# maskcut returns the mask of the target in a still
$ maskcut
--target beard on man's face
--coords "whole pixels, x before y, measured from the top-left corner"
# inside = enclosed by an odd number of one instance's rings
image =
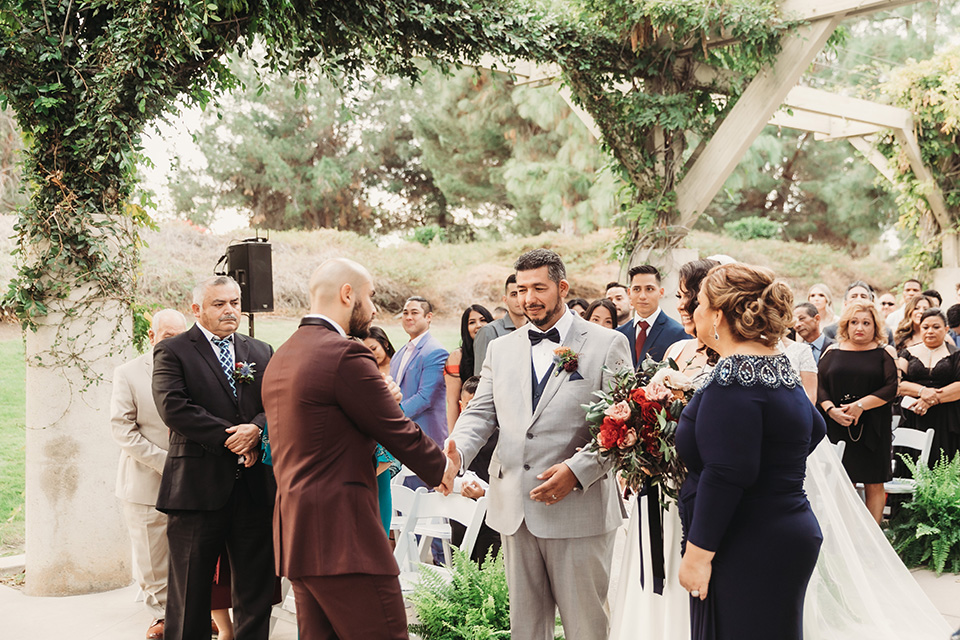
[[[351,336],[361,340],[367,338],[369,334],[369,329],[372,323],[372,316],[366,317],[359,302],[355,302],[352,308],[347,333]]]

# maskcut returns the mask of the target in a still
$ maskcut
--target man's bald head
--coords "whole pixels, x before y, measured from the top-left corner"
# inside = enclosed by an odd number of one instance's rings
[[[148,337],[152,346],[165,338],[172,337],[185,331],[187,327],[186,320],[184,314],[177,310],[168,308],[158,311],[152,316],[151,327],[148,333]]]
[[[310,279],[309,286],[312,313],[322,313],[329,315],[324,309],[328,311],[344,303],[344,286],[349,285],[350,290],[357,291],[365,285],[372,285],[372,277],[366,268],[354,261],[344,258],[334,258],[326,261],[315,270]]]

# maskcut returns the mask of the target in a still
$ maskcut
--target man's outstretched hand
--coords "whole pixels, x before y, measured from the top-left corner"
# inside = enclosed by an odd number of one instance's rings
[[[442,484],[434,489],[444,495],[448,495],[453,491],[454,481],[458,474],[461,467],[461,460],[454,441],[452,439],[448,439],[445,444],[444,449],[444,453],[447,458],[447,465],[443,475]]]

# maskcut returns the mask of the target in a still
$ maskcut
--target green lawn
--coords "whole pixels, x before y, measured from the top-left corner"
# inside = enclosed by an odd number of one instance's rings
[[[23,552],[24,536],[24,496],[25,480],[24,475],[25,453],[25,367],[23,342],[17,339],[0,341],[0,387],[3,391],[3,399],[0,403],[0,556],[15,555]]]
[[[0,408],[0,557],[22,553],[24,544],[25,438],[25,374],[24,349],[22,340],[18,337],[0,341],[0,388],[3,392]],[[280,318],[258,318],[255,323],[255,336],[278,348],[296,329],[300,320]],[[456,348],[460,341],[458,321],[447,321],[434,327],[432,332],[449,351]],[[408,339],[399,323],[391,319],[379,323],[387,332],[396,348],[401,347]],[[244,333],[247,328],[245,324],[241,329]]]

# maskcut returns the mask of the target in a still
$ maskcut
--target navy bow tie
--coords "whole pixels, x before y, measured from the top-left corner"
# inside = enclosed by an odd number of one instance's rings
[[[545,340],[549,340],[555,343],[560,343],[560,336],[556,327],[555,327],[546,332],[530,331],[528,333],[531,344],[536,345]]]

